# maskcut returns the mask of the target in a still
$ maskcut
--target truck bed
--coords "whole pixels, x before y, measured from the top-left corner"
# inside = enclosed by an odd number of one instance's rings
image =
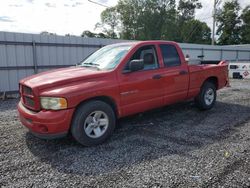
[[[190,80],[189,89],[191,92],[191,94],[193,90],[195,90],[201,86],[204,81],[207,77],[215,77],[215,78],[218,82],[217,89],[219,89],[223,87],[228,85],[228,64],[224,61],[217,62],[213,61],[206,61],[206,64],[204,63],[205,61],[203,63],[194,65],[195,64],[188,65],[189,69],[190,76]],[[216,78],[215,76],[216,74]]]
[[[214,60],[205,60],[195,59],[191,59],[187,60],[186,58],[186,60],[189,65],[193,65],[208,64],[218,64],[222,61]]]

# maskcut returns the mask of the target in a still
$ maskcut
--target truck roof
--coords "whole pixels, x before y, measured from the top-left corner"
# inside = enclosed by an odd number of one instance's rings
[[[170,43],[176,45],[178,45],[176,42],[172,41],[156,40],[148,40],[146,41],[131,41],[118,43],[112,44],[110,44],[115,46],[124,45],[136,45],[143,44],[147,45],[145,44],[149,44],[156,43],[154,44],[165,43]]]

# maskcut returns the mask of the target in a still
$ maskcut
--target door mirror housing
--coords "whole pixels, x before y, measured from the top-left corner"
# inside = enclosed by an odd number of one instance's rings
[[[129,63],[129,68],[130,72],[138,71],[144,69],[144,63],[143,59],[138,59],[136,60],[131,60]]]

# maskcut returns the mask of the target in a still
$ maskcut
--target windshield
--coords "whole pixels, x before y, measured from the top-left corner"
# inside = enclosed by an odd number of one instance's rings
[[[131,44],[129,45],[112,46],[107,46],[100,49],[91,55],[86,59],[82,62],[81,61],[80,66],[89,67],[95,67],[101,70],[109,70],[113,69],[119,64],[121,60],[126,54],[132,46]]]

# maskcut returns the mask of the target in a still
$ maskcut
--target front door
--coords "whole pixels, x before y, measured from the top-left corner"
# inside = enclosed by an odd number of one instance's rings
[[[136,59],[144,59],[144,69],[139,71],[123,73],[120,77],[120,96],[121,112],[123,116],[140,112],[157,107],[161,106],[163,103],[163,91],[162,82],[156,50],[154,45],[145,45],[147,46],[140,47],[131,57],[129,61]],[[129,69],[128,62],[124,68],[125,72]]]

